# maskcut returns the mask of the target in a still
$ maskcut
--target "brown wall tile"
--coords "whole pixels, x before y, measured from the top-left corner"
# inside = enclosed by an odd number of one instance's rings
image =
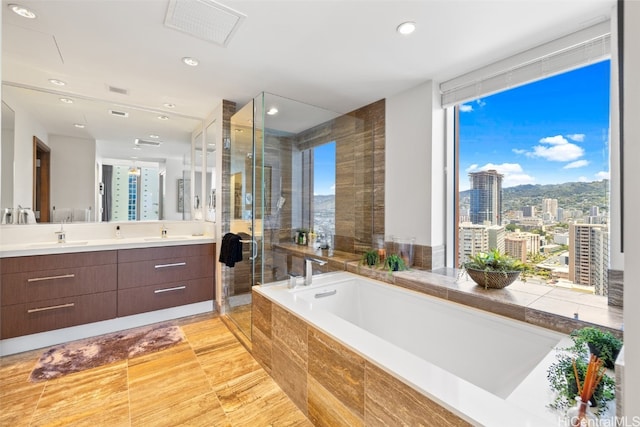
[[[355,414],[350,410],[343,403],[311,376],[308,376],[308,418],[315,426],[324,427],[334,427],[338,426],[353,427],[363,426],[364,424],[362,416]]]
[[[274,348],[281,348],[286,347],[286,351],[289,359],[300,367],[306,372],[307,368],[307,324],[286,310],[273,303],[272,312],[272,336]]]
[[[306,364],[303,368],[295,358],[294,353],[291,353],[289,348],[285,346],[276,345],[272,346],[272,366],[271,375],[276,382],[288,396],[305,415],[307,415],[307,377]]]
[[[338,342],[314,328],[309,327],[309,375],[313,378],[346,407],[358,417],[362,417],[364,413],[364,359]]]
[[[365,389],[366,393],[365,412],[365,426],[398,426],[402,425],[415,426],[469,426],[470,424],[448,410],[437,404],[412,388],[373,365],[367,362],[366,367]]]

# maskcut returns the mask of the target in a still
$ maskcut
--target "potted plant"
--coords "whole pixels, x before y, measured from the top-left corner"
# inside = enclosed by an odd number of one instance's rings
[[[384,264],[384,268],[386,268],[389,272],[406,270],[407,268],[403,258],[396,254],[391,254],[385,258]]]
[[[527,271],[528,267],[524,263],[501,252],[496,248],[487,253],[479,253],[463,264],[463,268],[473,281],[486,288],[503,288],[512,283],[523,273]]]
[[[583,357],[577,357],[573,354],[569,353],[564,353],[558,356],[557,361],[550,366],[547,372],[547,378],[551,387],[555,393],[554,401],[548,405],[554,409],[563,410],[574,404],[576,396],[579,396],[575,372],[577,372],[581,384],[583,384],[587,369],[588,364]],[[605,374],[602,378],[590,400],[595,413],[598,414],[605,409],[609,401],[613,400],[615,396],[615,381]]]
[[[624,343],[610,332],[594,327],[589,326],[572,331],[570,335],[575,345],[574,349],[577,354],[583,354],[585,343],[590,352],[599,358],[602,359],[606,368],[613,369],[615,365],[615,361]]]
[[[380,261],[380,259],[379,254],[377,250],[369,250],[364,252],[362,259],[362,264],[365,265],[372,267],[377,265]]]

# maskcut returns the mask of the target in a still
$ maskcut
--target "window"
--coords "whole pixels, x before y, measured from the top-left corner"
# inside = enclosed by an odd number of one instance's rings
[[[313,148],[313,182],[314,196],[313,201],[314,205],[313,214],[313,230],[317,233],[328,237],[335,235],[335,191],[336,171],[335,167],[336,163],[336,143],[333,141]]]
[[[609,119],[610,61],[606,60],[492,95],[461,103],[456,107],[458,120],[458,200],[456,216],[458,226],[457,249],[458,265],[477,252],[497,248],[536,266],[535,280],[606,295],[608,290],[610,189],[609,180]]]

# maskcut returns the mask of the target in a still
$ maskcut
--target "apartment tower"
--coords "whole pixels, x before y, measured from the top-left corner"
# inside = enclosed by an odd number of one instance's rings
[[[502,221],[502,183],[503,175],[494,170],[487,170],[489,171],[473,172],[469,174],[471,187],[470,194],[470,219],[472,224],[501,225]]]

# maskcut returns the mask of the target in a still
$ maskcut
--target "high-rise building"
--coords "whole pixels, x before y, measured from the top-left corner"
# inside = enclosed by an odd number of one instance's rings
[[[503,175],[494,170],[487,170],[489,171],[473,172],[469,174],[471,187],[470,192],[470,217],[471,223],[476,224],[501,225],[502,221],[502,181]]]
[[[459,242],[458,246],[459,250],[459,263],[461,264],[469,260],[470,257],[482,252],[488,252],[489,248],[489,234],[487,226],[468,223],[464,223],[459,226]]]
[[[608,231],[606,225],[575,223],[570,225],[569,232],[569,244],[570,248],[569,263],[569,280],[577,284],[592,286],[594,287],[594,293],[601,295],[606,295],[608,291],[608,274],[607,276],[609,258],[608,254],[609,250],[609,246]]]
[[[536,210],[535,206],[524,206],[522,209],[524,218],[525,217],[535,217],[536,215]]]
[[[543,199],[543,204],[542,206],[543,214],[550,214],[554,219],[557,218],[558,210],[558,200],[556,199]]]
[[[527,242],[525,238],[513,236],[506,236],[505,239],[505,253],[511,257],[519,260],[522,262],[526,262],[527,258]]]
[[[506,232],[505,227],[496,225],[487,227],[488,236],[488,240],[489,250],[493,249],[497,249],[501,252],[505,252],[505,234]]]

